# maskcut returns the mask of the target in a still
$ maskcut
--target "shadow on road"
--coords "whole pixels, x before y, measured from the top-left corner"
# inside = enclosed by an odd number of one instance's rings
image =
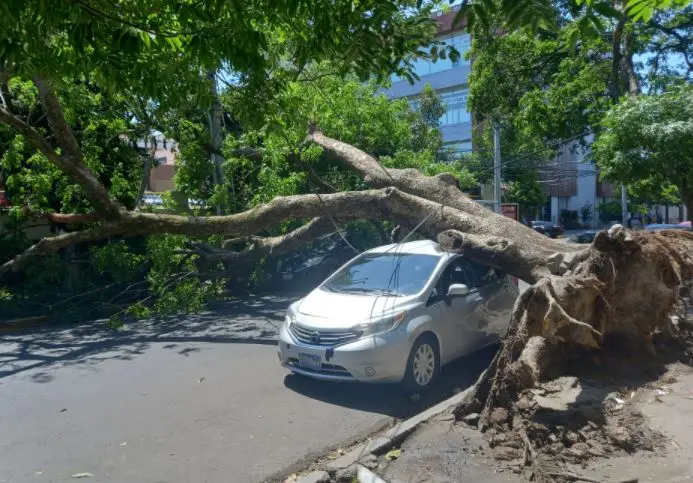
[[[368,412],[378,413],[401,419],[412,416],[434,405],[473,384],[481,373],[490,363],[498,348],[496,345],[460,359],[444,367],[436,387],[418,399],[409,397],[395,384],[373,384],[328,382],[315,380],[294,374],[287,375],[284,381],[286,387],[304,396],[332,404]]]
[[[202,349],[194,343],[232,343],[274,345],[286,308],[294,299],[279,297],[254,297],[241,301],[232,301],[216,307],[211,312],[159,320],[134,322],[116,330],[108,328],[103,320],[68,326],[43,328],[0,335],[0,379],[29,370],[41,370],[31,375],[31,380],[40,383],[48,383],[54,379],[53,370],[70,365],[91,366],[106,360],[131,360],[147,351],[153,343],[165,343],[164,348],[175,351],[182,356],[189,356]]]

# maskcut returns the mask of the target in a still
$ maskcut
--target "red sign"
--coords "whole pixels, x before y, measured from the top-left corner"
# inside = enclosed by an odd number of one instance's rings
[[[519,205],[516,203],[501,203],[501,211],[504,216],[511,218],[519,222]]]

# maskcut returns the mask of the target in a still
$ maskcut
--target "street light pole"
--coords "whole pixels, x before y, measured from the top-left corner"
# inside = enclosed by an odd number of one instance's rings
[[[628,207],[627,209],[628,200],[627,189],[624,183],[621,187],[621,193],[622,215],[622,225],[627,228],[628,216]]]
[[[494,123],[493,127],[494,141],[494,209],[496,213],[501,213],[501,162],[500,139],[500,129],[497,123]]]

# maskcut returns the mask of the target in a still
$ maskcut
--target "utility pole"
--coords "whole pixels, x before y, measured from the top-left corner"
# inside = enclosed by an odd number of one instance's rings
[[[213,69],[207,72],[207,77],[210,84],[210,91],[212,98],[212,104],[210,108],[208,121],[210,130],[212,147],[214,151],[211,156],[214,164],[214,185],[219,186],[223,185],[223,171],[222,166],[223,162],[223,158],[220,153],[222,146],[222,132],[221,134],[222,109],[217,90],[216,73]],[[223,214],[223,206],[218,202],[216,209],[217,215]]]
[[[498,123],[494,122],[493,128],[494,140],[494,209],[496,213],[501,213],[501,161],[500,138],[500,129]]]
[[[628,206],[627,208],[628,200],[627,189],[625,183],[621,187],[621,193],[622,215],[622,225],[627,228],[628,218]]]

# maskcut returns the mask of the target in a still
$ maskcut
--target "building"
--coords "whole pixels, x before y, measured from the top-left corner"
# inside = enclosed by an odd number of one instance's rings
[[[175,190],[174,173],[175,175],[175,156],[178,151],[178,147],[176,142],[165,138],[162,134],[158,133],[153,135],[146,146],[141,140],[138,145],[143,148],[148,150],[150,155],[155,159],[151,170],[147,187],[147,191],[153,193],[161,193]]]
[[[470,70],[470,60],[466,59],[465,55],[471,47],[471,36],[464,31],[464,23],[453,28],[452,24],[459,7],[452,9],[446,13],[434,17],[439,23],[437,39],[448,45],[454,46],[461,55],[459,59],[454,62],[449,59],[438,59],[435,63],[428,59],[417,59],[414,63],[414,70],[420,79],[412,85],[405,79],[393,75],[391,87],[384,92],[391,98],[408,98],[413,106],[417,105],[419,95],[427,83],[439,93],[447,108],[446,112],[440,119],[442,135],[444,143],[458,152],[468,152],[472,150],[472,121],[471,116],[467,109],[468,81]]]

